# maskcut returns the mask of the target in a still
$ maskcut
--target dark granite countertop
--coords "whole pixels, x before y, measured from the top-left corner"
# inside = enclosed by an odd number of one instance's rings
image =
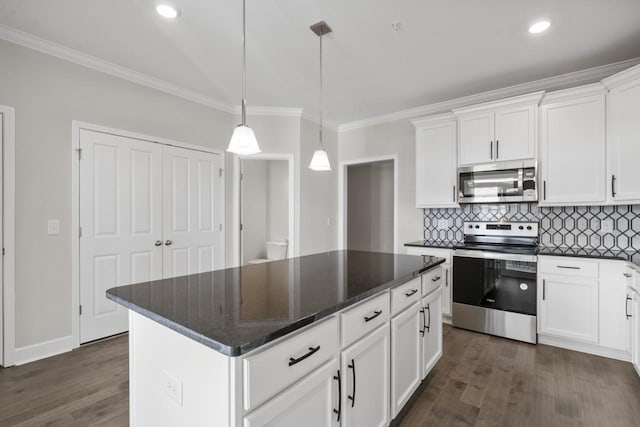
[[[107,291],[108,298],[163,325],[228,356],[238,356],[345,308],[379,292],[403,283],[444,262],[443,258],[357,251],[335,251],[324,253],[186,276],[112,288]]]
[[[618,260],[633,261],[639,254],[636,252],[629,252],[612,249],[593,248],[563,247],[549,247],[539,246],[537,253],[538,255],[579,257]]]
[[[444,249],[454,249],[463,243],[439,242],[437,241],[421,240],[418,241],[410,242],[404,244],[404,246],[417,247],[433,248]]]

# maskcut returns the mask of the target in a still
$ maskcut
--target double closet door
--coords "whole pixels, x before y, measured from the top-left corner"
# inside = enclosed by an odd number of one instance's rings
[[[129,328],[126,309],[106,298],[105,291],[111,287],[175,277],[223,268],[224,242],[222,238],[223,220],[220,209],[223,195],[220,186],[220,155],[88,130],[81,130],[80,139],[81,156],[80,167],[80,339],[82,343],[123,332]]]

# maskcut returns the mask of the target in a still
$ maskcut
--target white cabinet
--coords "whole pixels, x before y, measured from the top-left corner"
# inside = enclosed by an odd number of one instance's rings
[[[422,300],[422,311],[424,323],[422,330],[421,374],[421,378],[425,378],[435,365],[442,355],[443,348],[442,337],[441,289],[437,289]]]
[[[442,314],[450,318],[452,311],[453,271],[452,264],[453,261],[452,250],[448,249],[421,247],[414,247],[408,246],[406,249],[407,254],[412,255],[431,256],[445,258],[445,262],[441,266],[444,278],[442,292]]]
[[[284,426],[339,427],[338,412],[345,409],[339,407],[339,390],[338,383],[340,374],[338,360],[333,360],[312,372],[301,381],[248,415],[244,417],[244,427]]]
[[[456,151],[457,143],[456,122],[453,114],[446,114],[419,120],[413,121],[416,131],[416,208],[451,207],[457,206],[456,182],[457,172],[457,162]]]
[[[599,83],[574,89],[564,90],[546,95],[540,106],[541,125],[540,140],[540,168],[542,180],[542,192],[539,203],[543,206],[558,205],[578,205],[601,204],[606,201],[606,188],[605,101],[605,88]]]
[[[633,308],[630,302],[631,297],[625,276],[627,269],[625,262],[604,260],[600,264],[599,305],[599,325],[601,333],[598,345],[630,354],[631,346],[631,328],[632,318],[628,316]]]
[[[421,333],[423,326],[423,310],[419,301],[391,320],[392,355],[391,384],[391,405],[393,418],[397,415],[421,382],[421,350],[422,342]]]
[[[633,303],[631,334],[631,359],[637,373],[640,375],[640,272],[635,272],[635,288],[632,293]]]
[[[494,140],[495,116],[493,112],[485,112],[481,113],[466,115],[460,117],[458,123],[460,135],[459,136],[459,165],[468,165],[491,162],[495,160]]]
[[[633,204],[640,203],[640,168],[637,163],[640,158],[640,66],[636,66],[603,80],[604,85],[610,90],[607,96],[607,148],[608,168],[607,175],[608,183],[607,187],[608,201],[615,204]]]
[[[341,356],[342,388],[342,427],[379,427],[386,426],[390,421],[389,395],[390,385],[390,337],[389,324],[384,325],[343,351]],[[306,422],[294,425],[307,425]]]
[[[458,155],[459,165],[463,166],[492,162],[532,159],[536,157],[537,117],[537,106],[544,92],[535,93],[453,110],[458,118],[459,137],[458,142]]]

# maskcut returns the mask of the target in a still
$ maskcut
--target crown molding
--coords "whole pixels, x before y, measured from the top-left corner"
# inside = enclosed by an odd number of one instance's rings
[[[623,85],[640,77],[640,64],[633,67],[606,78],[602,80],[602,83],[609,89],[615,88],[621,85]]]
[[[0,38],[19,45],[83,66],[147,87],[212,108],[228,113],[233,113],[233,107],[220,101],[197,92],[127,68],[56,43],[2,24],[0,24]]]
[[[247,106],[247,115],[260,116],[271,116],[294,117],[298,118],[302,117],[303,112],[303,108],[276,107],[263,106]],[[241,115],[241,106],[233,106],[233,114],[237,115]]]
[[[607,93],[607,89],[603,83],[598,82],[590,84],[546,93],[540,105],[543,105],[555,102],[572,99],[596,95],[603,95]]]
[[[428,116],[429,117],[424,117],[410,120],[415,127],[419,127],[436,123],[445,122],[449,122],[456,119],[455,113],[449,112],[441,114]]]
[[[499,101],[492,101],[460,108],[456,108],[452,110],[454,114],[458,116],[490,110],[495,110],[496,108],[517,107],[527,105],[538,105],[546,92],[544,91],[538,91],[533,93],[497,100]]]
[[[530,92],[541,91],[571,85],[578,85],[582,83],[589,83],[607,77],[634,66],[640,64],[640,57],[591,68],[503,88],[422,106],[342,124],[339,127],[339,132],[347,131],[388,122],[445,112],[451,110],[480,103],[494,101],[504,98],[525,94]]]

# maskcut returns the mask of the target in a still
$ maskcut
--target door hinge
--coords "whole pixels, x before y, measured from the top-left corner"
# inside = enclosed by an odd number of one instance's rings
[[[78,155],[78,160],[81,160],[82,156],[82,149],[80,148],[77,149]]]
[[[83,315],[82,314],[83,309],[82,311],[82,305],[79,305],[79,315]]]
[[[219,224],[219,231],[222,231],[222,224]]]
[[[2,248],[2,254],[4,257],[5,253],[5,248]]]
[[[244,230],[243,229],[243,224],[240,224],[240,231]]]
[[[219,171],[219,177],[222,177],[224,169],[220,168]]]
[[[240,179],[242,182],[243,178],[243,173],[240,173]]]
[[[79,237],[82,237],[82,227],[79,227]]]

